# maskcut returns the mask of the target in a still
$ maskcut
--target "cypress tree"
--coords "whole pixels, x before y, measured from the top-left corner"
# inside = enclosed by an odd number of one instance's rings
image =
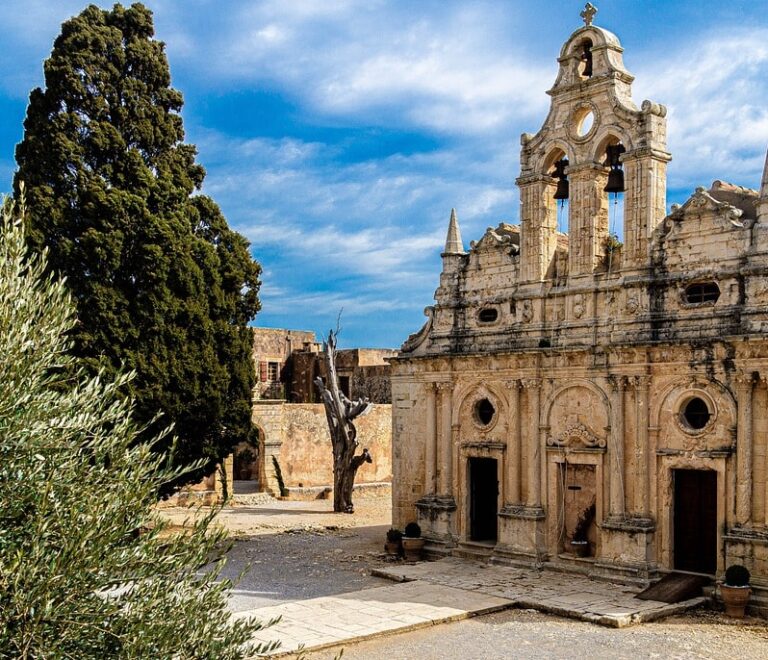
[[[147,427],[147,437],[172,421],[180,440],[174,460],[183,464],[204,456],[207,472],[240,441],[251,437],[251,392],[255,379],[251,357],[251,333],[247,325],[258,311],[259,265],[251,258],[247,241],[229,227],[216,203],[199,193],[205,174],[193,145],[184,143],[181,93],[173,88],[163,43],[155,39],[151,12],[139,3],[127,8],[117,4],[109,11],[92,5],[64,24],[44,65],[45,87],[31,91],[23,141],[17,146],[14,190],[25,182],[29,212],[29,242],[33,249],[47,248],[49,267],[56,275],[65,276],[77,305],[79,322],[72,332],[73,354],[94,373],[106,368],[108,376],[128,368],[137,374],[124,393],[135,399],[135,417]],[[189,474],[185,480],[199,479],[201,471]]]

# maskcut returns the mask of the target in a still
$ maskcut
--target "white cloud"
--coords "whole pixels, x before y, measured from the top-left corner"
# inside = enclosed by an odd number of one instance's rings
[[[674,159],[669,168],[670,187],[693,189],[696,185],[709,185],[714,178],[721,178],[750,187],[758,187],[768,141],[768,32],[763,28],[745,28],[724,34],[720,31],[676,44],[674,49],[660,53],[637,72],[636,90],[644,97],[668,105],[668,145]]]

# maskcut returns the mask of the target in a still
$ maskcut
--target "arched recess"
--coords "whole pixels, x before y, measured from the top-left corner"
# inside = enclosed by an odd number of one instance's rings
[[[700,378],[683,377],[672,381],[659,393],[650,411],[650,427],[659,429],[657,448],[691,451],[713,451],[731,445],[735,438],[735,430],[737,422],[737,403],[730,389],[719,381]],[[711,420],[700,429],[690,429],[681,417],[686,403],[694,397],[701,398],[709,408]]]
[[[505,389],[501,384],[493,382],[472,382],[464,385],[456,392],[454,400],[457,404],[452,407],[452,424],[463,426],[463,423],[471,420],[474,406],[484,398],[488,398],[493,405],[496,411],[495,415],[496,419],[492,424],[486,425],[485,431],[497,431],[502,429],[506,424],[508,417],[509,403]],[[481,427],[477,430],[482,430],[483,425],[473,424],[472,428]]]
[[[605,484],[607,464],[605,459],[609,444],[611,407],[607,394],[597,384],[585,379],[574,379],[565,383],[553,391],[545,402],[545,438],[547,465],[547,506],[559,513],[550,517],[547,523],[550,553],[572,552],[571,540],[587,541],[588,545],[583,551],[588,556],[600,556],[600,541],[597,524],[605,518],[608,491]],[[582,536],[576,537],[579,521],[583,521]]]
[[[552,413],[554,404],[566,390],[577,388],[583,388],[594,394],[595,398],[600,401],[603,409],[606,422],[605,426],[609,426],[611,410],[610,400],[606,392],[590,380],[584,379],[573,379],[555,389],[547,398],[544,403],[544,418],[547,427],[552,428]]]

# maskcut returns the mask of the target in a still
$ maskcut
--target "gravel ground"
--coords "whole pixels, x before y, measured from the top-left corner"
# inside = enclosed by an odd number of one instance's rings
[[[233,610],[237,611],[279,604],[286,601],[302,600],[391,584],[389,580],[370,576],[370,568],[384,562],[383,541],[388,526],[358,527],[346,530],[299,531],[240,538],[229,553],[224,575],[233,579],[250,564],[233,591],[230,603]]]
[[[742,660],[763,660],[768,658],[768,628],[765,621],[749,618],[744,625],[731,623],[720,614],[707,612],[697,615],[671,618],[660,622],[619,629],[612,629],[526,610],[508,610],[503,612],[344,646],[343,659],[388,660],[392,658],[428,660],[566,659],[585,658],[592,660],[634,660],[642,658],[677,659],[699,659],[738,658]],[[338,656],[338,649],[306,654],[306,660],[330,660]]]
[[[293,601],[331,595],[389,584],[389,580],[370,576],[370,569],[387,561],[382,548],[391,519],[391,499],[387,497],[357,497],[355,514],[337,514],[332,512],[332,501],[318,500],[309,502],[272,500],[262,504],[228,507],[222,510],[217,518],[218,523],[228,529],[234,541],[223,572],[223,576],[238,580],[229,603],[235,612]],[[160,512],[177,527],[182,527],[202,512],[201,508],[163,507]]]

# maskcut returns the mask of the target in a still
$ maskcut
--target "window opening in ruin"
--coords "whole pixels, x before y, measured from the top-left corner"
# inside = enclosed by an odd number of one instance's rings
[[[275,362],[268,362],[268,370],[267,377],[269,381],[274,382],[279,379],[279,363]]]
[[[578,67],[579,75],[583,78],[590,78],[593,74],[593,62],[592,47],[593,45],[591,41],[587,39],[582,42],[578,47],[578,53],[580,61]]]
[[[709,302],[716,302],[720,295],[720,290],[717,284],[713,282],[704,282],[689,285],[685,290],[685,299],[687,303],[695,304]]]
[[[478,421],[485,426],[489,425],[493,419],[495,414],[495,409],[492,403],[487,398],[483,398],[475,405],[475,411]]]
[[[683,410],[683,418],[688,427],[694,430],[699,430],[704,428],[709,421],[711,414],[705,401],[699,397],[694,397],[687,402]]]
[[[486,308],[479,311],[478,320],[483,323],[490,323],[495,322],[498,318],[498,310],[494,308]]]
[[[351,399],[350,388],[350,376],[339,376],[339,386],[344,395]]]

